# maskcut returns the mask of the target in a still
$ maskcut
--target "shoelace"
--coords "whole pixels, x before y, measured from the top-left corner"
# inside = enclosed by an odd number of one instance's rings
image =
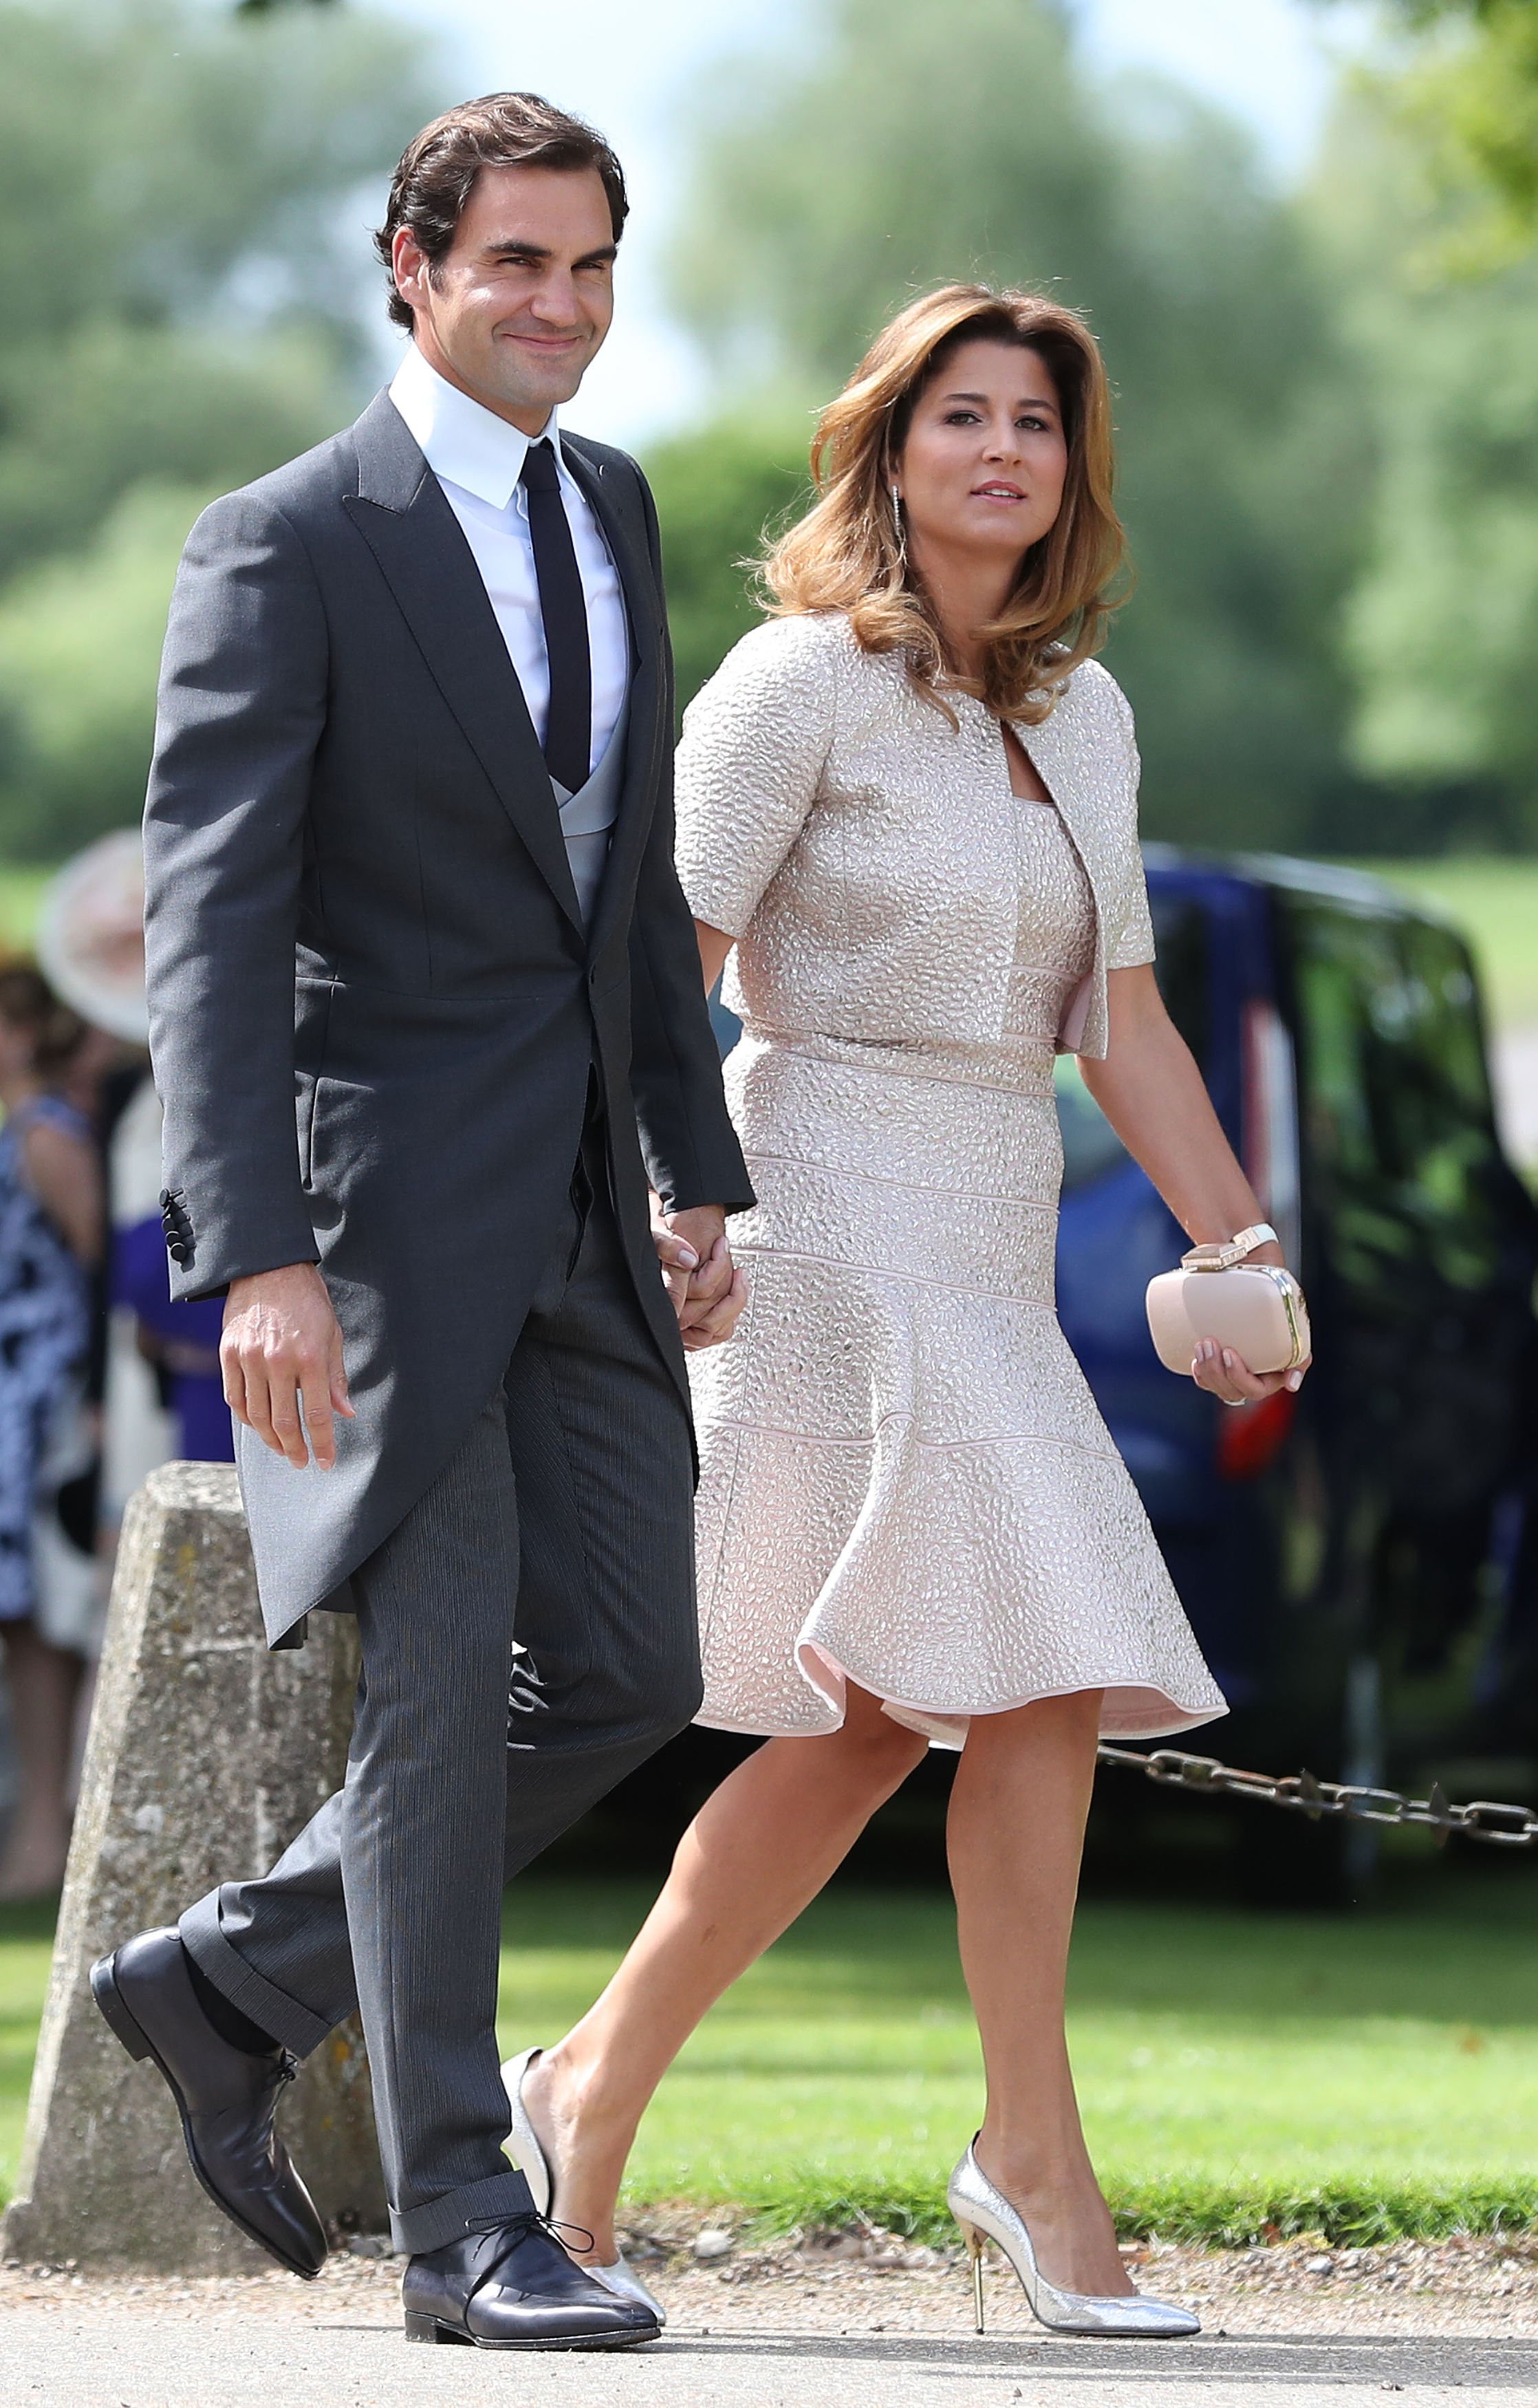
[[[560,2238],[563,2233],[570,2233],[577,2237],[584,2248],[591,2249],[594,2246],[594,2236],[584,2229],[529,2210],[508,2217],[503,2227],[504,2245],[478,2273],[466,2298],[466,2306],[500,2271],[523,2242],[536,2234],[548,2240],[564,2250],[568,2245]]]

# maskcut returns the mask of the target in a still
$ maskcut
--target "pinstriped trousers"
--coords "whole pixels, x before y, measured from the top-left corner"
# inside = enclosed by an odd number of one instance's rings
[[[502,1885],[691,1717],[701,1698],[693,1581],[691,1441],[685,1408],[635,1299],[615,1226],[601,1148],[590,1125],[565,1224],[499,1390],[439,1479],[351,1581],[363,1659],[346,1781],[264,1877],[224,1884],[182,1916],[182,1940],[209,1980],[276,2040],[305,2056],[356,2005],[362,2009],[395,2246],[420,2253],[528,2207],[528,2188],[502,2154],[509,2122],[494,2035]]]

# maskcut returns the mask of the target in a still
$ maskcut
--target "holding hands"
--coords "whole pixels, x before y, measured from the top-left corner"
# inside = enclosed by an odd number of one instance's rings
[[[335,1417],[351,1418],[340,1330],[323,1278],[315,1264],[294,1264],[230,1283],[221,1352],[225,1398],[236,1418],[296,1469],[331,1469],[335,1460]],[[659,1261],[686,1349],[697,1352],[731,1338],[746,1300],[747,1276],[733,1264],[720,1207],[703,1207],[669,1214],[654,1195],[652,1227]]]
[[[748,1297],[746,1274],[733,1264],[721,1208],[712,1206],[668,1213],[654,1194],[652,1197],[652,1232],[664,1283],[677,1317],[685,1350],[699,1352],[731,1338]]]

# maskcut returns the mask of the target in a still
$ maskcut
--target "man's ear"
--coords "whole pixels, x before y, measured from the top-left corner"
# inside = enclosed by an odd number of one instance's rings
[[[428,280],[432,266],[415,236],[405,226],[396,229],[392,245],[392,275],[398,294],[410,307],[411,297],[405,288],[407,283],[419,288]]]

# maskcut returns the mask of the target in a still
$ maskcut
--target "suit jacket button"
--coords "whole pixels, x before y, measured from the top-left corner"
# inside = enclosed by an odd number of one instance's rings
[[[167,1251],[172,1260],[181,1267],[185,1267],[192,1255],[192,1249],[181,1238],[173,1238],[168,1242]]]

